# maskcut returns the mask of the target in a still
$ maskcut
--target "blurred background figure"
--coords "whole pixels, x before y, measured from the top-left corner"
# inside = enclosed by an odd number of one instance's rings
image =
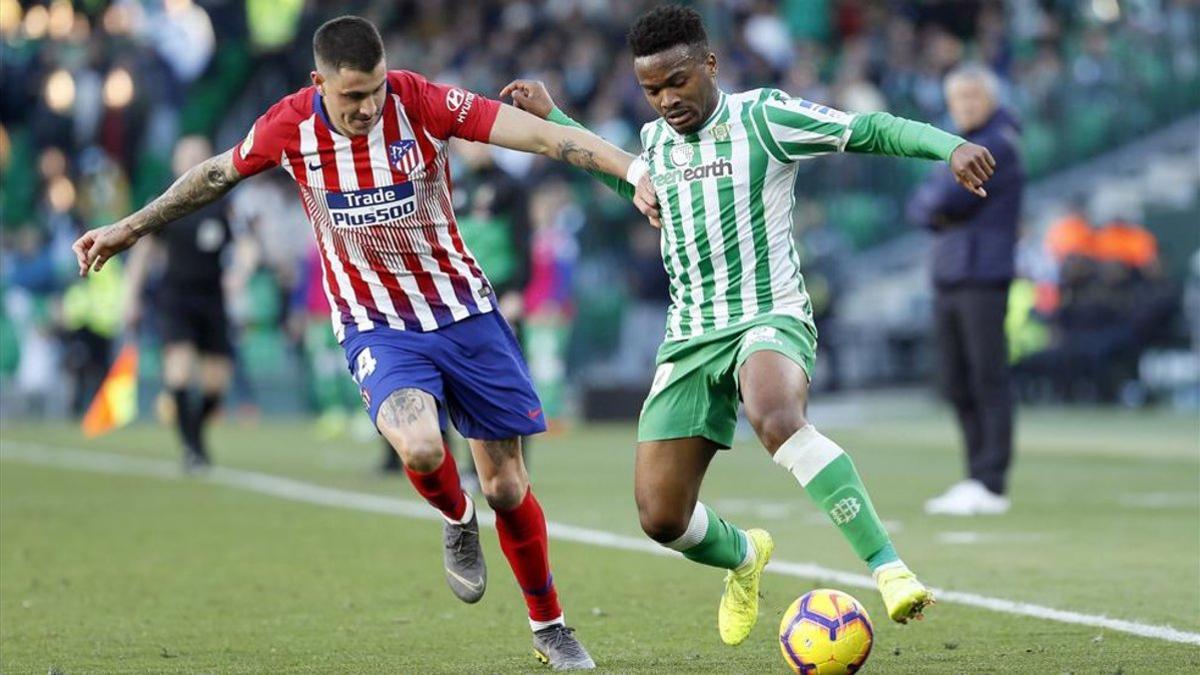
[[[455,140],[454,149],[463,163],[463,172],[454,187],[454,206],[461,234],[480,265],[485,270],[499,301],[500,310],[520,339],[524,318],[524,292],[530,278],[530,258],[531,236],[527,195],[522,182],[496,163],[493,158],[493,147],[485,144]]]
[[[358,387],[352,378],[348,378],[345,357],[330,327],[330,305],[323,286],[323,271],[320,254],[314,241],[310,245],[309,253],[300,266],[300,273],[290,298],[287,322],[289,337],[298,344],[306,374],[310,404],[316,417],[316,436],[325,441],[332,441],[345,433],[348,428],[353,428],[355,437],[375,438],[377,434],[367,419],[367,428],[362,432],[357,431],[356,420],[363,417],[357,413],[362,401]],[[400,471],[400,466],[396,453],[387,443],[383,442],[385,453],[383,467],[385,471]]]
[[[640,383],[648,373],[653,372],[658,347],[666,333],[664,320],[669,303],[669,280],[664,271],[660,247],[660,231],[639,222],[632,224],[629,236],[629,258],[626,276],[629,289],[629,301],[623,308],[618,346],[612,366],[614,374],[623,381]]]
[[[1157,239],[1149,230],[1125,217],[1118,217],[1099,227],[1091,226],[1084,207],[1076,205],[1067,214],[1053,223],[1046,236],[1046,252],[1056,266],[1058,281],[1044,305],[1043,313],[1050,332],[1043,350],[1023,358],[1016,364],[1020,391],[1042,398],[1048,389],[1056,399],[1092,403],[1143,404],[1147,395],[1139,381],[1139,363],[1148,348],[1168,336],[1173,317],[1179,313],[1179,291],[1163,272]]]
[[[226,258],[233,253],[234,238],[223,199],[182,218],[155,235],[139,242],[130,253],[126,284],[125,321],[130,330],[135,332],[146,315],[153,317],[162,342],[162,376],[171,411],[183,449],[184,466],[189,472],[206,467],[211,463],[204,429],[217,411],[233,374],[233,354],[225,293],[239,293],[245,286],[256,255],[243,237],[231,264]],[[187,136],[179,140],[174,149],[172,167],[177,178],[212,155],[212,144],[202,136]],[[148,296],[153,312],[144,312]]]
[[[927,513],[957,515],[996,514],[1007,512],[1006,480],[1012,453],[1013,409],[1005,329],[1009,292],[1014,273],[1015,246],[1025,178],[1017,146],[1021,130],[1011,114],[999,106],[999,83],[993,72],[977,65],[965,65],[949,73],[944,84],[948,111],[960,135],[989,149],[997,161],[996,172],[988,184],[986,200],[960,189],[947,167],[937,166],[914,196],[909,211],[910,219],[934,231],[933,259],[934,315],[942,389],[956,413],[966,451],[967,478],[951,487],[946,493],[925,503]]]
[[[3,233],[18,241],[8,243],[0,275],[5,292],[0,297],[0,316],[12,318],[0,323],[0,372],[10,374],[18,403],[15,411],[24,416],[40,418],[54,411],[56,385],[62,384],[56,376],[57,360],[55,326],[46,297],[57,289],[50,249],[44,246],[40,229],[32,226],[25,226],[13,233]],[[78,398],[85,401],[86,392],[80,391]]]
[[[523,300],[525,323],[525,354],[532,379],[541,399],[550,432],[563,428],[566,400],[567,350],[575,309],[572,288],[579,255],[577,235],[586,220],[568,185],[560,180],[546,184],[530,203],[530,218],[532,226],[529,281]]]
[[[81,279],[67,287],[61,298],[59,321],[62,341],[62,366],[67,376],[69,395],[69,410],[73,415],[81,416],[99,390],[115,352],[115,343],[120,338],[123,279],[122,267],[118,266],[113,273],[95,280]]]

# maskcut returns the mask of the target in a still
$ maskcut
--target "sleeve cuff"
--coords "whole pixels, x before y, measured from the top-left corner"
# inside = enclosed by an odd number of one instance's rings
[[[560,109],[556,106],[554,106],[548,115],[546,119],[551,122],[566,126],[574,126],[575,124],[574,120],[568,116]]]
[[[926,128],[924,141],[928,148],[944,161],[949,161],[955,149],[968,141],[956,135],[946,132],[931,125],[927,125]]]
[[[642,178],[648,171],[648,165],[640,156],[634,158],[627,170],[625,177],[626,182],[636,187]]]

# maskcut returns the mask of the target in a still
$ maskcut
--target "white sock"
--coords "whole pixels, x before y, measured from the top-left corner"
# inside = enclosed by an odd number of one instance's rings
[[[469,494],[464,491],[464,495],[466,503],[466,507],[463,516],[457,520],[451,518],[442,513],[443,518],[450,524],[457,524],[461,525],[470,522],[475,513],[475,510],[473,500]]]
[[[746,554],[742,561],[733,571],[737,574],[743,574],[751,570],[756,562],[756,551],[753,544],[743,530],[742,535],[745,540],[746,546]]]
[[[707,509],[703,504],[697,501],[689,523],[684,533],[678,539],[662,544],[668,548],[682,552],[692,548],[700,544],[706,536],[709,523]]]
[[[842,448],[816,430],[812,424],[806,424],[778,448],[773,457],[773,461],[791,472],[802,486],[806,487],[824,468],[844,454]]]
[[[907,569],[907,567],[902,560],[897,560],[892,562],[883,564],[872,571],[872,575],[877,581],[881,572],[893,569]]]
[[[532,631],[536,632],[555,625],[565,625],[564,615],[560,615],[554,619],[546,621],[537,621],[531,618],[528,620]]]

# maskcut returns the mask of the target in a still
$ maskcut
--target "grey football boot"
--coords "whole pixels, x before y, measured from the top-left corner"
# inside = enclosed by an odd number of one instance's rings
[[[555,671],[595,669],[596,665],[584,647],[573,635],[575,629],[559,624],[533,632],[533,644],[534,652],[539,661],[550,666]]]
[[[477,516],[473,512],[471,520],[464,524],[443,522],[444,566],[446,580],[453,593],[463,602],[474,603],[481,599],[485,591],[487,577],[486,564],[480,543]]]

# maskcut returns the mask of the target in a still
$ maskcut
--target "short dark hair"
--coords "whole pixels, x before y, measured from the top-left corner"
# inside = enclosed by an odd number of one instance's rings
[[[316,30],[313,37],[313,47],[314,55],[319,64],[331,67],[336,71],[345,68],[356,71],[370,73],[383,59],[383,42],[377,29],[372,23],[358,16],[346,15],[327,21]]]
[[[707,36],[700,14],[694,9],[676,4],[668,4],[659,6],[641,15],[635,22],[627,34],[627,41],[634,56],[638,57],[659,53],[679,45],[700,48],[707,51]]]

